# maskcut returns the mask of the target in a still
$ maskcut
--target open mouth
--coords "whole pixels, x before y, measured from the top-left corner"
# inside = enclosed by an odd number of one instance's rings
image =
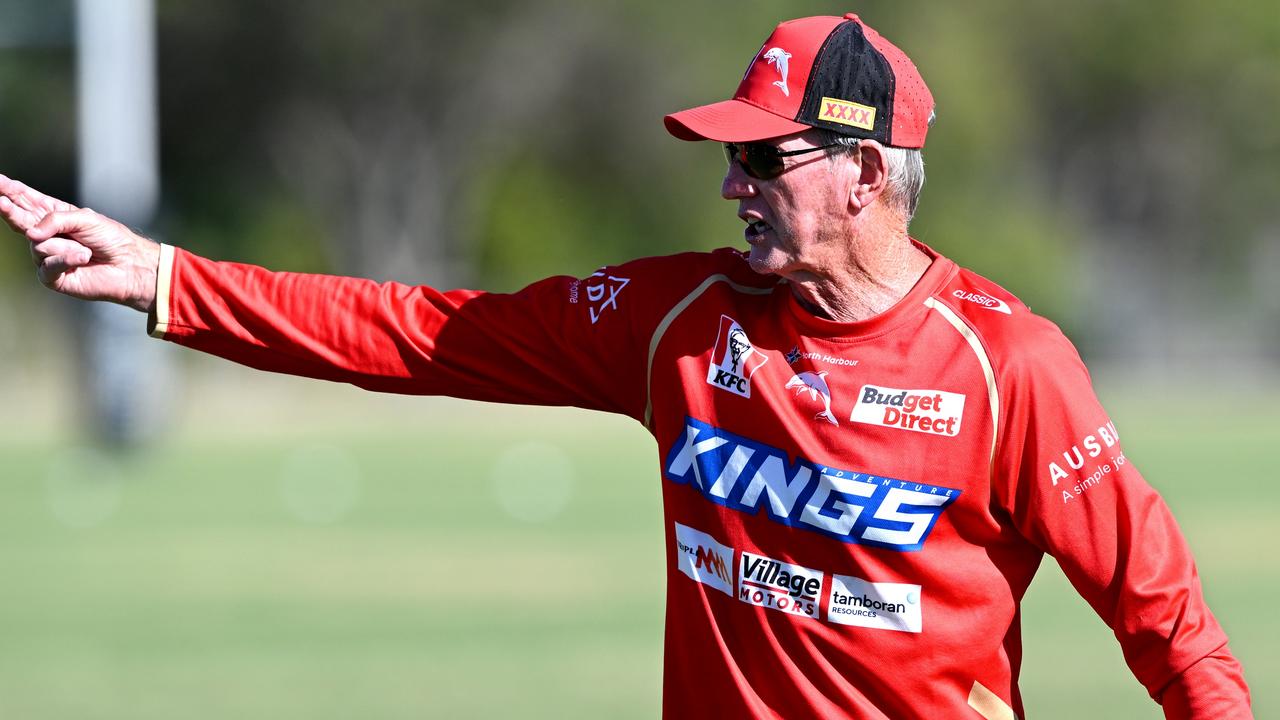
[[[761,219],[755,219],[748,223],[744,233],[745,236],[748,241],[758,238],[768,231],[773,229],[768,223]]]

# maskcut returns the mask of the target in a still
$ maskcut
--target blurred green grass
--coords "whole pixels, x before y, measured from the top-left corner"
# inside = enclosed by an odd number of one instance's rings
[[[325,424],[333,408],[293,408],[314,423],[302,428],[256,419],[189,422],[152,452],[112,458],[34,433],[0,445],[0,638],[0,717],[53,719],[328,718],[658,717],[660,693],[663,565],[659,487],[652,440],[631,421],[560,409],[502,408],[454,403],[404,419],[382,411]],[[1187,404],[1183,399],[1128,392],[1109,402],[1131,458],[1166,495],[1196,551],[1210,599],[1246,666],[1259,718],[1280,711],[1265,691],[1278,672],[1276,606],[1280,564],[1271,548],[1280,493],[1265,473],[1280,430],[1271,395]],[[1026,655],[1022,683],[1030,718],[1161,718],[1127,670],[1111,636],[1047,559],[1024,605]],[[537,517],[513,517],[498,497],[561,481],[538,469],[548,458],[568,469],[561,508],[552,503]]]

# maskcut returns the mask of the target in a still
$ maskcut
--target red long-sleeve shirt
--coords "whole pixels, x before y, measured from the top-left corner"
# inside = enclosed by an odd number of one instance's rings
[[[663,707],[665,717],[1007,718],[1024,716],[1017,683],[1021,654],[1018,606],[1045,552],[1055,557],[1076,589],[1114,631],[1133,673],[1172,718],[1251,718],[1244,677],[1205,601],[1191,555],[1169,509],[1124,455],[1119,432],[1095,399],[1086,369],[1061,332],[1001,288],[925,248],[934,261],[917,285],[891,309],[865,321],[839,324],[805,311],[784,281],[752,272],[739,252],[729,250],[638,260],[584,278],[552,277],[513,294],[439,290],[348,278],[270,272],[254,266],[213,262],[165,245],[152,334],[261,369],[347,382],[373,390],[588,408],[626,414],[645,424],[659,442],[668,568]]]

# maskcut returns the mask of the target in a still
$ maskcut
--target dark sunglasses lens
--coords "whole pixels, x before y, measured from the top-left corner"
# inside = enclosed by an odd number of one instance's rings
[[[777,153],[777,149],[770,145],[753,143],[744,146],[745,166],[749,174],[759,179],[770,179],[778,177],[784,168],[783,160]]]
[[[772,179],[781,174],[784,165],[775,148],[769,145],[753,143],[738,144],[734,143],[724,143],[724,149],[728,163],[739,162],[748,176],[758,179]]]

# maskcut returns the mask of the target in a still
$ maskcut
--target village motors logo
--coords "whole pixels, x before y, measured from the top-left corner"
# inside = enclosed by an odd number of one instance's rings
[[[742,327],[733,319],[726,315],[721,315],[716,342],[707,376],[707,383],[715,387],[729,391],[745,398],[751,398],[751,377],[767,362],[768,357],[754,348]]]
[[[859,392],[859,397],[850,417],[850,421],[937,435],[954,436],[959,433],[966,395],[927,389],[901,389],[864,385]]]
[[[738,599],[743,602],[762,607],[817,619],[820,606],[819,599],[822,593],[824,572],[783,562],[743,551],[739,570]]]
[[[828,604],[827,619],[833,623],[871,628],[917,633],[922,632],[921,585],[901,583],[877,583],[850,576],[833,575],[831,596]]]
[[[720,543],[707,534],[678,523],[674,523],[677,563],[678,569],[684,574],[697,582],[714,588],[732,597],[733,593],[733,564],[734,552],[733,548]]]

